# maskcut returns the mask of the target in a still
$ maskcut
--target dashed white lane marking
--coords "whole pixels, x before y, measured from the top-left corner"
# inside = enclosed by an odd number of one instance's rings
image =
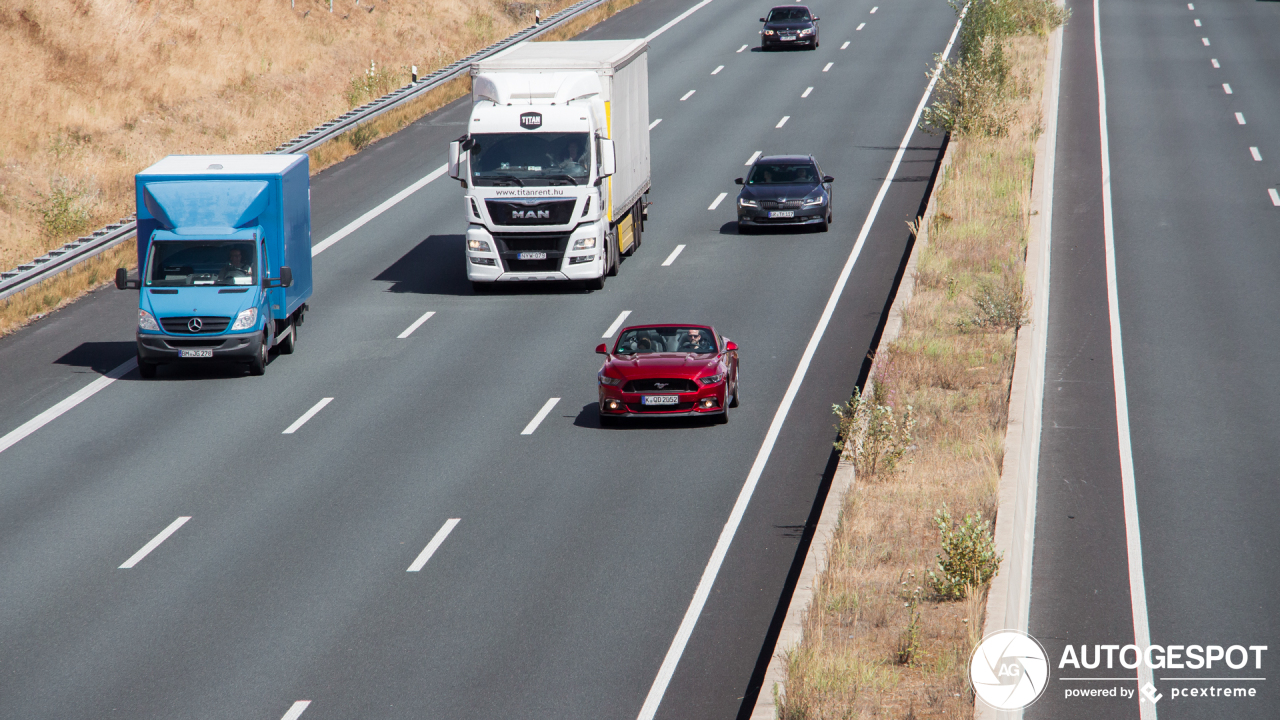
[[[850,46],[850,41],[846,41],[841,45],[840,50],[846,49]]]
[[[1219,61],[1215,58],[1211,59],[1211,63],[1214,68],[1220,68],[1220,66]]]
[[[867,23],[863,22],[862,21],[855,29],[855,31],[859,31],[863,29]],[[846,45],[848,44],[847,42]]]
[[[1202,27],[1202,24],[1200,19],[1195,19],[1194,21],[1195,27]]]
[[[690,8],[649,35],[644,39],[651,44],[653,40],[691,15],[698,10],[710,3],[713,0],[703,0]]]
[[[303,425],[318,413],[322,409],[334,399],[331,397],[325,397],[317,403],[283,431],[282,434],[293,434]]]
[[[811,86],[806,88],[806,90],[802,93],[801,97],[803,98],[807,98],[810,94],[814,88]]]
[[[824,73],[829,71],[834,64],[833,62],[828,62],[824,67],[822,71]]]
[[[678,244],[668,257],[663,261],[662,266],[670,266],[680,254],[685,247],[685,244]]]
[[[1223,87],[1225,94],[1233,94],[1233,91],[1228,83],[1223,83],[1222,87]]]
[[[1206,37],[1202,37],[1202,42],[1204,46],[1210,46],[1210,42],[1208,38]]]
[[[118,568],[121,569],[128,569],[133,567],[167,539],[182,526],[192,518],[189,516],[179,517],[152,539]]]
[[[786,123],[789,120],[790,116],[783,116],[781,120],[777,124],[774,128],[782,128]]]
[[[690,90],[681,97],[680,100],[682,102],[686,100],[694,94],[697,90]]]
[[[1272,202],[1274,206],[1280,207],[1280,193],[1274,188],[1270,188],[1272,189],[1268,189],[1268,193]]]
[[[295,702],[281,719],[282,720],[297,720],[307,708],[311,701],[305,700],[301,700]]]
[[[136,368],[136,358],[131,358],[123,363],[38,415],[0,438],[0,454],[74,407],[91,397],[114,382],[120,377]]]
[[[1243,125],[1247,124],[1245,118],[1241,112],[1236,112],[1235,117],[1239,125]]]
[[[727,192],[721,192],[712,202],[709,206],[707,210],[715,210],[719,205],[727,196]]]
[[[1254,160],[1259,162],[1263,160],[1259,150],[1256,146],[1250,146],[1250,152]]]
[[[762,151],[758,150],[754,152],[744,164],[744,166],[749,166],[753,164],[761,155]]]
[[[460,519],[456,518],[449,518],[433,537],[424,549],[407,569],[407,572],[419,572],[425,565],[431,557],[442,544],[455,526],[459,523]]]
[[[658,124],[662,122],[662,118],[659,118],[655,120],[649,125],[649,129],[651,130],[658,125]]]
[[[736,52],[736,53],[740,53],[744,51],[748,48],[748,44],[743,44]]]
[[[312,247],[311,252],[312,257],[316,256],[378,216],[441,176],[448,170],[447,165],[443,165],[399,192],[390,198],[364,214],[335,233]]]
[[[722,71],[724,69],[724,65],[720,65],[715,68],[711,73],[711,75],[715,75]]]
[[[618,330],[632,311],[628,310],[623,310],[602,336],[602,339],[607,339],[612,337],[614,333]]]
[[[878,6],[874,6],[870,11],[870,14],[874,14],[877,12],[878,8]]]
[[[434,315],[435,311],[428,311],[414,322],[397,337],[397,339],[403,339],[407,338],[417,329]]]
[[[560,400],[557,396],[549,399],[534,417],[522,431],[521,435],[532,435],[538,426],[545,418]]]

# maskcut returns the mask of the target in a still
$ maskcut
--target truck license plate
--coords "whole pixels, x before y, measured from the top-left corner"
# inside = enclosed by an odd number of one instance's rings
[[[520,260],[543,260],[547,258],[547,252],[537,252],[531,251],[529,252],[522,252],[518,253],[517,258]]]
[[[181,349],[179,352],[179,358],[213,358],[213,353],[212,349]]]
[[[767,214],[769,218],[790,218],[794,217],[794,210],[787,210],[785,211],[771,211]]]
[[[670,395],[658,396],[643,396],[642,401],[642,405],[673,405],[678,403],[678,396]]]

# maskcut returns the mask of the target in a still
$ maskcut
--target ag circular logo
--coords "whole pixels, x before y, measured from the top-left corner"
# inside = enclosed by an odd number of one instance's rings
[[[990,706],[999,710],[1016,710],[1027,707],[1038,699],[1046,687],[1049,675],[1049,666],[1047,653],[1039,642],[1027,634],[1012,630],[1002,630],[986,636],[975,649],[970,661],[969,677],[977,697]]]

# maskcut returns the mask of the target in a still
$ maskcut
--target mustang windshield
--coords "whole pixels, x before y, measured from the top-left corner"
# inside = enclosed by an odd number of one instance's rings
[[[473,183],[478,186],[510,185],[515,186],[584,185],[588,182],[591,153],[588,133],[521,132],[515,133],[473,134],[475,145],[469,150]]]
[[[614,354],[631,355],[661,353],[717,353],[717,345],[711,329],[701,327],[653,327],[651,328],[634,328],[626,331],[620,336]]]
[[[811,164],[758,163],[753,169],[747,181],[747,185],[794,184],[817,184],[819,180],[817,169]]]
[[[152,243],[148,268],[145,274],[146,285],[150,287],[191,286],[246,286],[255,284],[257,267],[254,242],[245,241],[156,241]]]
[[[768,16],[767,22],[794,21],[802,21],[810,19],[810,15],[808,10],[803,8],[777,8],[772,10]]]

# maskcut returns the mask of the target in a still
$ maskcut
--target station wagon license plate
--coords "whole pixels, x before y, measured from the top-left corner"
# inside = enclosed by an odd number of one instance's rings
[[[794,218],[794,210],[786,210],[784,211],[771,211],[767,214],[769,218]]]
[[[213,358],[213,349],[183,349],[179,351],[179,358]]]
[[[517,256],[518,260],[543,260],[547,258],[547,252],[537,252],[531,251],[529,252],[519,252]]]
[[[650,396],[643,396],[642,401],[642,405],[674,405],[678,403],[678,396],[672,395],[663,395],[661,396],[654,395]]]

